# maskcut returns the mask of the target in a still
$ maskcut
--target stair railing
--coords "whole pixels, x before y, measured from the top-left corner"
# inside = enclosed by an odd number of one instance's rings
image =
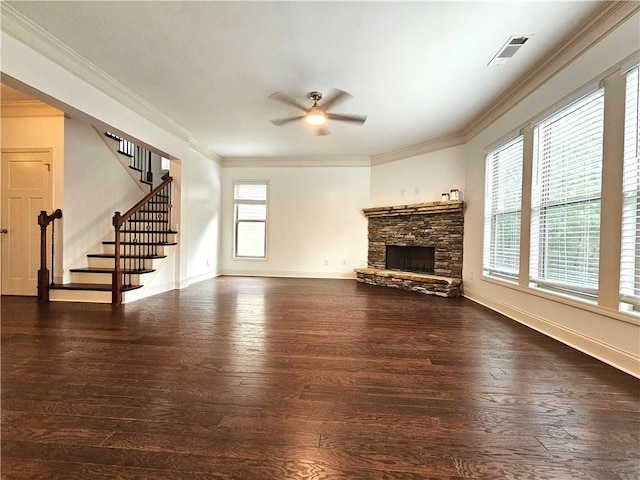
[[[121,304],[123,291],[127,287],[132,287],[133,275],[138,275],[146,269],[148,260],[157,255],[157,249],[159,245],[168,243],[172,223],[172,200],[171,185],[173,178],[167,174],[162,177],[164,181],[124,214],[116,211],[113,218],[113,225],[115,230],[114,263],[114,268],[112,276],[112,304]]]
[[[140,171],[141,181],[153,185],[152,159],[152,153],[148,150],[142,147],[136,145],[134,150],[134,155],[131,161],[135,169]]]
[[[40,242],[41,246],[40,251],[40,268],[38,272],[38,280],[37,287],[38,297],[38,302],[49,302],[49,287],[54,285],[55,263],[55,220],[62,218],[62,210],[56,209],[52,214],[47,214],[46,210],[41,211],[38,217],[38,223],[40,226]],[[47,229],[49,224],[51,224],[51,282],[49,282],[50,278],[50,272],[47,268]]]
[[[118,151],[121,154],[129,158],[129,167],[140,172],[140,181],[149,184],[151,189],[153,184],[152,152],[110,132],[105,132],[106,136],[119,142]]]

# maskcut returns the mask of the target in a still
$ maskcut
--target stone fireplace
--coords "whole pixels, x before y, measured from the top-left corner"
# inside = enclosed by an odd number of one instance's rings
[[[442,201],[409,205],[370,208],[362,210],[368,218],[368,268],[355,269],[358,281],[365,283],[409,290],[427,294],[450,297],[460,296],[461,292],[464,214],[462,201]]]

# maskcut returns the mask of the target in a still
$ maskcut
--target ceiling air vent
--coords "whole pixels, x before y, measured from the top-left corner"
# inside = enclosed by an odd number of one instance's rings
[[[514,56],[517,51],[526,43],[530,36],[524,36],[512,36],[502,47],[489,63],[488,65],[501,65],[506,63],[510,58]]]

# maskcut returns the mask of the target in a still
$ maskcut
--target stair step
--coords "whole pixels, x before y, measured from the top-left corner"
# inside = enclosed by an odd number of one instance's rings
[[[113,139],[117,141],[119,141],[123,140],[122,138],[108,131],[104,133],[106,137]]]
[[[174,246],[178,244],[175,242],[120,242],[121,245],[131,245],[154,246]],[[103,241],[102,244],[105,245],[115,245],[115,241]],[[145,233],[147,232],[143,232],[141,233]]]
[[[50,286],[49,287],[50,290],[73,290],[96,291],[112,291],[112,284],[101,284],[79,283],[69,283],[67,284],[62,284]],[[123,286],[121,291],[129,291],[137,289],[142,287],[142,285],[132,285],[130,286]]]
[[[80,273],[87,273],[108,274],[112,274],[114,270],[111,268],[87,267],[82,268],[69,269],[69,272]],[[126,269],[128,270],[122,270],[123,274],[140,274],[151,273],[155,271],[155,269],[148,269],[132,270]]]
[[[128,222],[137,223],[168,223],[168,220],[164,219],[129,219]]]
[[[164,223],[168,225],[169,223],[169,216],[168,212],[138,212],[135,216],[131,217],[137,222],[152,221],[156,222],[160,222]]]
[[[155,259],[166,258],[166,255],[120,255],[120,259]],[[115,254],[100,253],[102,254],[87,254],[87,258],[111,258],[111,259],[115,258]]]
[[[125,229],[121,229],[120,232],[123,233],[135,233],[156,234],[175,234],[179,233],[177,231],[169,230],[145,230]]]

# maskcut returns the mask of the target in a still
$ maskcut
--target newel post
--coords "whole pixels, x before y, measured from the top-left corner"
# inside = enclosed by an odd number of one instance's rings
[[[49,271],[46,266],[46,231],[48,223],[48,217],[47,212],[43,210],[40,213],[38,217],[38,223],[40,227],[40,242],[41,246],[40,251],[40,268],[38,271],[38,281],[37,286],[38,298],[38,302],[49,302],[49,291],[48,287],[49,283]]]
[[[41,246],[40,251],[40,268],[38,271],[38,285],[37,283],[38,298],[37,296],[39,302],[49,302],[49,287],[54,284],[49,285],[49,271],[46,266],[47,256],[47,251],[46,233],[48,225],[56,219],[62,218],[62,212],[60,209],[56,209],[51,215],[47,215],[46,211],[41,211],[38,217],[38,223],[40,227],[40,242]],[[55,248],[54,239],[54,230],[52,225],[52,241],[51,245],[52,249],[52,274],[56,273],[53,261],[54,257],[53,249]]]
[[[121,212],[116,211],[113,218],[113,224],[115,231],[114,262],[114,269],[112,275],[112,304],[116,304],[118,305],[122,303],[122,274],[120,258],[121,230],[122,223]]]

